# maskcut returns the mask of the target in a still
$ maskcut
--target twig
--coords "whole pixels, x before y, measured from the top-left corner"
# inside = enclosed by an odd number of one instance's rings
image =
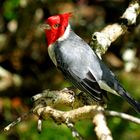
[[[135,117],[131,115],[129,115],[125,113],[118,112],[114,111],[105,111],[105,115],[109,116],[118,117],[122,119],[124,119],[132,122],[138,124],[140,124],[140,119]]]
[[[70,130],[71,130],[73,138],[74,137],[75,137],[80,140],[84,140],[84,139],[76,129],[74,126],[74,124],[68,119],[70,118],[67,118],[65,123]]]
[[[10,129],[11,129],[16,125],[24,120],[28,117],[29,117],[30,114],[32,114],[32,109],[27,113],[26,113],[23,115],[19,117],[14,121],[4,128],[5,133],[6,132],[10,131]]]
[[[20,117],[18,118],[14,121],[4,128],[5,133],[6,131],[10,131],[10,129],[16,125],[21,122],[22,118],[23,117]]]
[[[41,133],[42,129],[42,119],[40,117],[38,120],[37,127],[38,133]]]

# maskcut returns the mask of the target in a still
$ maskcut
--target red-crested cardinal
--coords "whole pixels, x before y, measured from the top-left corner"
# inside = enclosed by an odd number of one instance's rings
[[[140,113],[140,104],[130,96],[130,95],[122,86],[118,81],[115,76],[109,68],[100,60],[96,54],[86,42],[73,32],[69,23],[69,19],[72,15],[69,13],[63,13],[65,14],[60,14],[49,17],[42,26],[45,32],[47,41],[48,51],[50,57],[57,68],[61,70],[65,77],[71,82],[72,82],[75,87],[84,92],[96,101],[98,102],[102,102],[105,95],[106,91],[120,96],[133,106],[134,109],[139,113]]]

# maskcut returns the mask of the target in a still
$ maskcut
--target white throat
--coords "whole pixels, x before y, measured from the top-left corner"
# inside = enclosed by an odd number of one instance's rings
[[[58,39],[58,41],[62,41],[66,39],[69,35],[70,31],[70,24],[67,25],[69,26],[67,26],[65,31],[63,35]]]
[[[57,62],[55,57],[54,48],[54,44],[51,44],[48,48],[48,52],[51,59],[56,66],[57,66]],[[57,41],[63,41],[69,36],[70,30],[70,26],[68,23],[68,27],[67,25],[66,29],[64,33]]]

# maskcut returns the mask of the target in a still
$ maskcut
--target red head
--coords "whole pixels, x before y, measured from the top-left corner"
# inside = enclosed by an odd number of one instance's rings
[[[63,35],[68,24],[69,19],[71,15],[71,13],[64,13],[66,14],[61,14],[49,17],[50,18],[46,19],[45,24],[42,25],[42,27],[45,31],[46,35],[47,43],[48,46],[51,44],[55,43],[56,40]]]

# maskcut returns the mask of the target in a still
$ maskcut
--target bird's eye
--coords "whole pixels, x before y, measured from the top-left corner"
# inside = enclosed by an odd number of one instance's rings
[[[57,28],[61,25],[60,24],[56,24],[52,27]]]

